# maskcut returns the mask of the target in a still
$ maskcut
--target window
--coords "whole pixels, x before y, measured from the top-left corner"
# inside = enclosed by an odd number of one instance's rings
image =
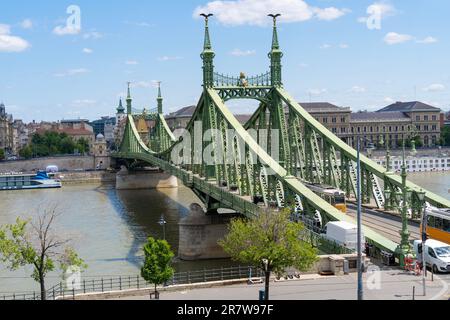
[[[346,133],[346,128],[342,127],[341,128],[341,133]]]
[[[437,116],[435,115],[432,116],[432,121],[437,121]]]
[[[432,125],[432,131],[436,131],[437,130],[437,126],[436,125]]]
[[[428,121],[429,120],[429,116],[427,115],[424,116],[424,121]]]
[[[418,116],[420,115],[416,116],[416,121],[420,121],[420,116]]]
[[[346,123],[346,118],[344,117],[342,117],[341,120],[342,123]]]
[[[337,118],[332,118],[332,123],[336,123],[337,122]]]
[[[323,118],[323,123],[328,123],[328,118]]]
[[[432,248],[428,248],[428,255],[434,258],[436,258],[436,255],[433,249]]]

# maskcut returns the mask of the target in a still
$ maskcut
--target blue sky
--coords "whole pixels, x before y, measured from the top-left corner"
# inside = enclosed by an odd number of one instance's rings
[[[267,71],[270,65],[267,56],[271,42],[270,20],[264,16],[270,12],[280,12],[284,15],[279,28],[280,43],[285,55],[283,59],[284,84],[287,90],[300,101],[327,101],[358,110],[375,110],[396,101],[420,100],[448,110],[450,106],[450,72],[448,55],[450,47],[449,21],[446,16],[450,9],[450,2],[446,0],[403,0],[395,1],[335,0],[272,0],[204,1],[184,0],[148,1],[140,0],[118,1],[91,1],[18,0],[0,2],[0,100],[6,104],[8,112],[26,121],[57,120],[80,117],[94,119],[104,115],[113,115],[120,96],[125,94],[127,81],[134,82],[133,95],[135,108],[154,107],[156,95],[154,81],[162,81],[166,113],[197,102],[201,92],[201,61],[199,56],[203,42],[203,21],[195,17],[199,11],[210,11],[216,14],[211,23],[211,35],[216,57],[215,61],[216,71],[238,75],[241,70],[250,75]],[[66,8],[73,4],[79,6],[81,13],[81,29],[74,32],[64,32],[67,18]],[[364,18],[370,15],[367,10],[380,14],[380,29],[369,29]],[[251,104],[231,104],[229,108],[238,113],[250,113],[255,106]]]

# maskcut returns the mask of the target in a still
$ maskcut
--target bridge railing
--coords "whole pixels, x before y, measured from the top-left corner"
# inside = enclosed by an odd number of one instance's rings
[[[225,75],[217,73],[214,73],[214,82],[215,86],[271,86],[271,73],[267,72],[263,74],[244,78]]]

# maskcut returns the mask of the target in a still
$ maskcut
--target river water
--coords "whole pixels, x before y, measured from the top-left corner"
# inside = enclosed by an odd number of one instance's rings
[[[163,238],[163,228],[157,223],[163,213],[166,221],[166,238],[176,254],[178,247],[178,221],[188,214],[188,208],[191,203],[199,201],[190,189],[180,187],[176,189],[125,191],[116,191],[113,186],[81,185],[79,186],[65,186],[61,189],[47,190],[0,192],[0,225],[15,222],[16,217],[31,218],[38,212],[56,205],[58,212],[62,213],[54,229],[60,234],[67,238],[73,239],[72,244],[89,266],[82,275],[84,279],[117,276],[138,275],[143,260],[141,249],[149,236],[156,238]],[[24,292],[38,290],[36,283],[29,277],[32,272],[31,267],[12,272],[0,266],[0,295],[16,292]],[[188,262],[175,259],[174,266],[177,271],[199,270],[233,265],[237,264],[227,260],[215,260]],[[62,275],[53,272],[48,278],[48,287],[58,282]]]
[[[142,261],[142,247],[148,237],[163,238],[163,231],[158,221],[163,213],[167,222],[166,237],[176,254],[178,246],[178,221],[188,214],[188,208],[191,203],[199,201],[192,191],[182,186],[176,189],[128,191],[117,191],[112,187],[92,185],[81,185],[79,186],[67,186],[57,190],[43,190],[0,192],[0,224],[13,223],[18,216],[32,218],[40,210],[56,205],[58,212],[62,213],[55,227],[58,233],[72,239],[72,244],[89,266],[83,274],[83,279],[117,276],[138,275]],[[0,266],[0,295],[16,292],[38,291],[38,285],[30,278],[32,268],[25,268],[12,272]],[[450,179],[450,172],[446,173],[424,173],[412,175],[409,178],[423,187],[449,199]],[[237,264],[228,260],[215,260],[188,262],[175,259],[174,266],[177,271],[197,270],[228,266]],[[54,272],[48,276],[48,287],[59,282],[60,274]]]

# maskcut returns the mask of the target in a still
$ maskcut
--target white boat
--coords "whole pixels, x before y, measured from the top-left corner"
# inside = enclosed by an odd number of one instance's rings
[[[15,190],[43,189],[52,188],[61,188],[62,184],[60,180],[56,179],[50,178],[46,172],[41,171],[36,174],[0,174],[0,191]]]

